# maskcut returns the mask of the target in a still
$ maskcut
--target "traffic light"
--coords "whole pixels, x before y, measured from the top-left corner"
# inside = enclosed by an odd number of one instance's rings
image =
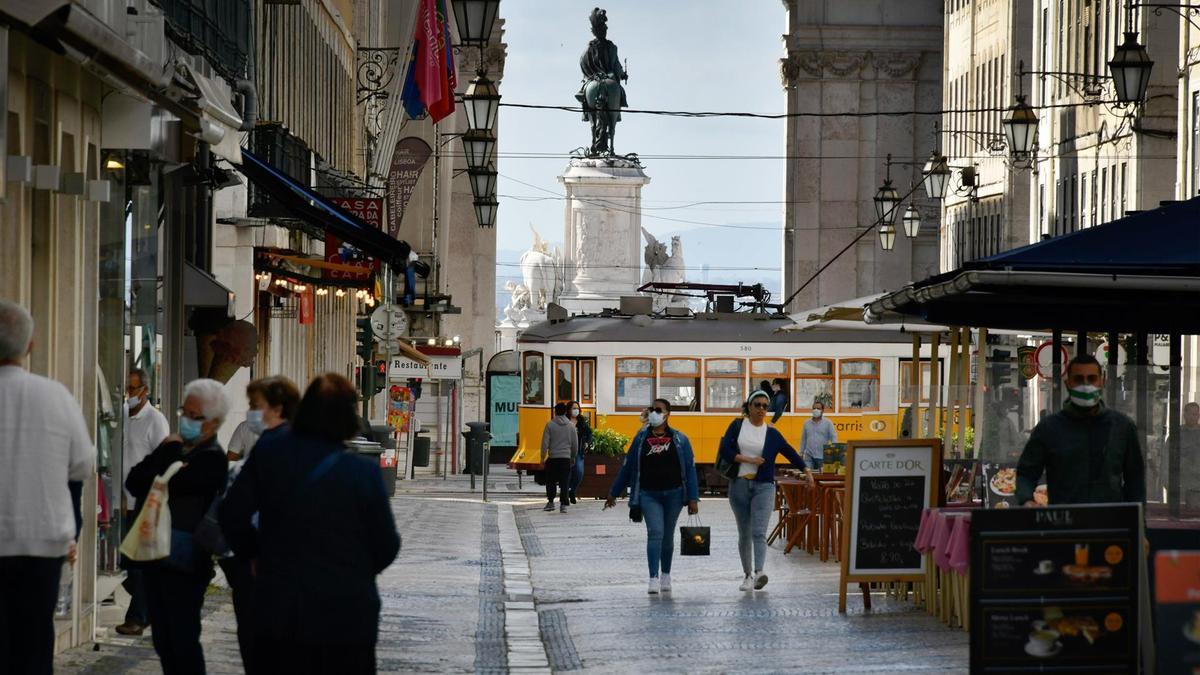
[[[360,357],[364,364],[369,364],[372,358],[374,349],[374,337],[370,317],[361,317],[356,320],[356,352]]]
[[[421,378],[409,378],[408,383],[408,387],[410,390],[414,401],[421,397],[422,386],[422,382]]]
[[[386,360],[377,360],[375,364],[375,374],[373,390],[373,395],[381,393],[386,387],[388,377]]]

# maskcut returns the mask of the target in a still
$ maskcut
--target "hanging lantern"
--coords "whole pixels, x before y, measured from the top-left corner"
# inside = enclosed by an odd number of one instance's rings
[[[477,224],[481,227],[490,228],[495,226],[498,207],[498,203],[493,199],[489,201],[485,200],[483,201],[479,200],[473,201],[477,219]]]
[[[1116,98],[1120,103],[1141,103],[1145,101],[1147,87],[1154,62],[1150,59],[1145,46],[1138,43],[1138,32],[1125,32],[1124,43],[1118,47],[1108,65],[1113,80]]]
[[[934,150],[923,169],[922,174],[925,179],[924,183],[927,194],[930,198],[939,200],[945,197],[946,190],[951,174],[947,158]]]
[[[468,173],[473,196],[475,200],[486,200],[495,201],[497,173],[494,169],[481,169],[479,170],[469,170]]]
[[[500,0],[451,0],[461,44],[486,44],[490,39],[496,19]]]
[[[484,74],[479,74],[471,82],[463,97],[469,130],[490,132],[494,131],[499,103],[501,97],[494,83]]]
[[[471,130],[462,136],[462,143],[468,169],[486,169],[493,161],[496,145],[496,137],[488,131]]]
[[[906,235],[909,239],[913,239],[917,237],[919,233],[921,222],[921,217],[919,212],[913,205],[909,205],[904,214],[902,220],[903,227]]]
[[[1008,116],[1002,120],[1002,124],[1010,155],[1014,159],[1027,159],[1032,155],[1036,140],[1037,128],[1039,120],[1032,106],[1026,103],[1024,95],[1019,95],[1015,104],[1009,109]]]
[[[879,235],[881,246],[884,251],[890,251],[894,248],[896,237],[896,230],[893,224],[883,223],[879,229]]]
[[[877,217],[883,224],[894,225],[896,218],[896,210],[901,200],[890,179],[887,179],[877,192],[873,199],[875,204]]]

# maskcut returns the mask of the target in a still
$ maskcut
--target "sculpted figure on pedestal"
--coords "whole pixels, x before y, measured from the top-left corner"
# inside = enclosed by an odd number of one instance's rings
[[[667,246],[644,228],[641,228],[647,243],[644,250],[644,260],[646,264],[641,283],[684,283],[686,278],[681,239],[678,235],[672,236],[670,254],[668,255]],[[656,293],[653,297],[653,308],[657,312],[668,306],[688,306],[687,298]]]
[[[621,107],[629,107],[621,81],[627,81],[628,77],[619,59],[616,45],[607,39],[607,16],[605,10],[596,7],[590,15],[591,30],[594,36],[580,60],[581,69],[584,79],[582,87],[576,96],[583,108],[583,120],[591,123],[592,142],[587,156],[592,157],[604,155],[611,156],[615,154],[613,140],[617,123],[621,120]]]
[[[563,275],[560,251],[556,248],[551,254],[549,247],[531,225],[534,236],[534,243],[530,250],[523,254],[520,259],[524,289],[528,296],[528,304],[534,311],[544,312],[548,303],[557,301],[563,287]]]

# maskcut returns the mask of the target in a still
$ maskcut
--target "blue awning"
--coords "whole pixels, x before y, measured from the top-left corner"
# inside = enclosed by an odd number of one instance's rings
[[[243,148],[241,153],[243,161],[235,166],[259,187],[299,218],[327,230],[371,256],[402,272],[407,265],[411,247],[405,242],[394,238],[340,208],[331,202]]]

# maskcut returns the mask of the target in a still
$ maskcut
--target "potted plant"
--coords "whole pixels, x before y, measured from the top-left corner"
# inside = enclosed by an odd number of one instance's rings
[[[592,444],[585,457],[584,476],[577,490],[577,496],[582,497],[602,498],[607,496],[608,490],[619,471],[631,438],[609,428],[599,426],[593,430]]]

